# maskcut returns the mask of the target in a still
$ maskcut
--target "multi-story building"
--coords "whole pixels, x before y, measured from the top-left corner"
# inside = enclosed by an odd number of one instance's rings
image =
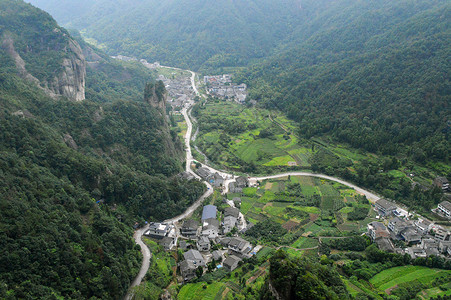
[[[438,203],[437,211],[441,214],[448,218],[451,218],[451,203],[448,201],[442,201],[439,205]]]

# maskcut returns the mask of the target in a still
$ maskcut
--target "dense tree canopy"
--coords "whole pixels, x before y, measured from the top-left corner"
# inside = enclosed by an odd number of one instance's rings
[[[449,19],[450,6],[448,2],[437,0],[416,1],[383,1],[375,2],[335,1],[310,21],[304,29],[298,31],[290,47],[245,72],[241,79],[246,80],[252,87],[251,98],[257,99],[268,107],[281,109],[300,124],[299,133],[306,138],[328,135],[341,142],[345,142],[354,147],[384,154],[404,154],[419,162],[430,160],[448,161],[450,156],[449,127],[450,110],[449,75]]]
[[[132,224],[146,220],[163,220],[181,212],[201,195],[204,185],[197,181],[188,182],[175,176],[182,168],[183,154],[180,141],[171,132],[168,123],[159,111],[142,101],[145,83],[152,80],[151,74],[141,67],[114,63],[104,54],[98,52],[100,67],[88,68],[88,99],[82,102],[72,102],[64,98],[50,99],[42,90],[19,76],[10,53],[0,47],[0,298],[12,299],[19,298],[47,299],[51,298],[120,299],[128,288],[140,265],[139,247],[135,246],[132,237]],[[19,1],[0,0],[0,7],[8,9],[7,16],[17,22],[1,23],[0,30],[22,33],[11,37],[24,49],[52,33],[56,24],[48,15]],[[33,67],[33,61],[42,55],[44,62],[48,51],[33,47],[33,56],[28,57],[26,67]],[[38,65],[46,74],[55,74],[51,64]],[[63,48],[67,40],[55,41],[55,52]],[[90,80],[104,83],[96,87]],[[57,58],[55,65],[61,64]],[[94,49],[84,51],[99,51]]]

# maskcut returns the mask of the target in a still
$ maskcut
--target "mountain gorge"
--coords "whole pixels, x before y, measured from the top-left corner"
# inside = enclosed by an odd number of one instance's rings
[[[93,39],[110,54],[120,54],[144,58],[150,61],[159,60],[162,64],[197,70],[212,70],[225,66],[243,66],[254,60],[269,55],[292,31],[297,25],[296,20],[301,11],[298,0],[281,0],[277,1],[261,0],[242,1],[182,0],[158,1],[154,0],[136,1],[110,1],[98,0],[74,5],[74,1],[46,1],[38,0],[29,2],[51,13],[60,23],[69,28],[74,28],[82,32],[84,36]]]
[[[158,2],[146,1],[137,3],[123,14],[121,9],[126,3],[107,4],[99,0],[79,7],[73,14],[69,8],[50,0],[35,0],[31,2],[51,11],[64,23],[82,31],[84,36],[95,40],[114,53],[128,54],[177,66],[188,67],[206,74],[242,67],[237,79],[249,85],[250,97],[269,108],[281,110],[298,123],[300,136],[307,138],[321,137],[375,153],[399,155],[423,163],[431,159],[445,162],[449,157],[449,68],[450,4],[444,0],[386,1],[373,2],[344,0],[332,1],[262,1],[172,1]]]

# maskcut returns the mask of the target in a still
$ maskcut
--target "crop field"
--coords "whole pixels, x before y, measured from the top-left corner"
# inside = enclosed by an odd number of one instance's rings
[[[291,246],[291,247],[301,249],[305,248],[309,248],[318,246],[318,240],[316,239],[304,237],[300,237],[299,239],[294,242]]]
[[[169,68],[168,68],[161,67],[156,69],[158,74],[161,75],[163,75],[168,78],[172,79],[180,77],[187,77],[191,76],[191,73],[187,72],[189,71],[181,70],[177,70]]]
[[[451,275],[451,271],[437,269],[433,269],[425,267],[417,266],[404,266],[402,267],[396,267],[385,270],[377,274],[372,278],[370,279],[370,283],[374,285],[378,289],[382,291],[392,288],[399,284],[415,280],[417,280],[424,284],[427,284],[431,282],[436,278],[445,275]]]
[[[183,286],[176,298],[181,300],[184,299],[209,299],[214,300],[217,295],[221,295],[225,289],[225,283],[221,282],[215,282],[211,284],[207,284],[203,282],[197,283],[190,283]]]
[[[428,289],[422,291],[418,294],[416,295],[421,299],[429,299],[433,297],[442,296],[451,296],[451,283],[450,283],[443,285],[441,289],[441,287],[436,287]]]
[[[199,119],[204,117],[202,124],[211,119],[217,125],[218,122],[226,124],[225,127],[230,127],[229,122],[236,124],[243,124],[240,126],[247,126],[248,130],[237,131],[239,132],[223,130],[221,126],[214,126],[218,129],[201,130],[196,142],[207,155],[218,149],[215,145],[217,144],[221,136],[225,133],[230,141],[227,148],[222,149],[222,153],[214,157],[216,163],[223,165],[230,168],[234,167],[233,162],[235,157],[247,163],[254,163],[259,166],[272,167],[276,167],[301,166],[306,168],[310,167],[309,159],[311,155],[311,151],[310,146],[302,146],[299,139],[296,134],[296,124],[281,115],[280,113],[263,109],[247,108],[236,103],[224,101],[209,101],[200,111]],[[268,132],[267,137],[260,136],[260,133],[264,130]],[[271,118],[267,117],[271,114]]]
[[[341,185],[325,180],[302,176],[288,176],[283,178],[262,181],[259,188],[246,188],[240,196],[242,200],[241,209],[247,220],[254,224],[268,220],[281,225],[292,234],[303,237],[289,242],[293,248],[308,248],[317,246],[317,241],[307,237],[312,236],[332,236],[341,235],[341,230],[354,231],[358,232],[374,219],[370,218],[360,221],[345,221],[339,224],[338,228],[334,227],[335,213],[341,210],[342,215],[353,211],[355,207],[369,205],[352,201],[356,195],[352,193]],[[346,206],[345,201],[350,203]]]

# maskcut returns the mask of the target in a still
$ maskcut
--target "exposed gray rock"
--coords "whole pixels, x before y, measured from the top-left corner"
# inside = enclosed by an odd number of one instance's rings
[[[24,109],[25,110],[19,110],[15,112],[12,113],[12,115],[17,116],[24,118],[32,118],[34,117],[33,114],[31,114],[28,110]]]
[[[76,150],[77,148],[78,150],[78,146],[71,135],[67,134],[64,134],[63,138],[65,143],[71,148]]]
[[[4,34],[2,38],[2,46],[13,59],[20,77],[36,85],[40,88],[49,96],[56,99],[60,96],[63,96],[76,101],[81,101],[85,99],[86,62],[81,49],[77,42],[71,39],[68,39],[68,44],[64,50],[68,55],[61,63],[63,71],[57,76],[55,76],[51,82],[42,82],[27,71],[26,67],[26,63],[15,49],[14,45],[14,41],[10,35]]]

